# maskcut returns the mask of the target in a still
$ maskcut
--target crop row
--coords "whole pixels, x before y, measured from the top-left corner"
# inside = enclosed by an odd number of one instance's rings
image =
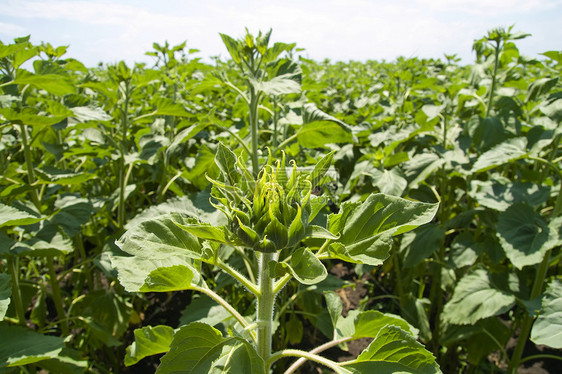
[[[394,62],[318,62],[300,58],[294,44],[270,43],[270,33],[236,39],[221,34],[231,59],[204,63],[183,45],[154,44],[154,66],[117,64],[88,69],[77,60],[65,58],[66,48],[31,44],[28,37],[0,46],[0,337],[0,361],[0,373],[31,373],[41,369],[52,373],[199,372],[305,373],[318,369],[341,373],[399,372],[424,373],[515,373],[518,367],[538,362],[548,369],[560,364],[562,292],[560,265],[562,237],[562,89],[562,52],[550,51],[535,59],[520,55],[515,42],[528,36],[508,29],[493,29],[474,43],[476,62],[466,67],[447,54],[444,61],[399,58]]]

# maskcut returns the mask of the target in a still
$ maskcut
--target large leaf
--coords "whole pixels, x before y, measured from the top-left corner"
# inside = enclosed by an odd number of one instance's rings
[[[162,97],[155,98],[154,104],[156,107],[156,113],[154,113],[158,115],[181,116],[191,116],[191,113],[187,112],[184,106],[178,103],[174,102],[170,99]]]
[[[503,212],[513,204],[518,203],[525,202],[532,206],[537,206],[545,202],[550,196],[550,187],[528,182],[520,182],[518,181],[512,182],[506,178],[498,176],[492,180],[486,181],[472,180],[470,195],[474,197],[480,205]]]
[[[329,230],[336,235],[340,234],[340,239],[330,246],[330,254],[334,257],[353,262],[375,265],[380,265],[388,256],[392,236],[404,233],[432,220],[438,208],[438,204],[420,203],[382,194],[372,194],[363,202],[343,203],[339,214],[333,214],[329,216]]]
[[[445,231],[439,224],[428,224],[415,229],[415,238],[405,250],[403,266],[406,268],[415,266],[425,259],[429,257],[438,250],[445,236]]]
[[[396,167],[390,170],[381,170],[373,168],[369,174],[371,177],[374,185],[379,189],[381,193],[394,196],[401,196],[406,188],[408,183],[406,179],[402,177],[402,176]]]
[[[50,221],[61,228],[69,237],[73,237],[78,234],[81,230],[82,225],[88,222],[93,209],[92,205],[88,200],[77,198],[73,196],[68,196],[58,200],[56,203],[56,207],[62,209],[52,217]]]
[[[39,89],[42,89],[54,95],[64,95],[77,92],[75,86],[69,78],[56,74],[45,74],[41,75],[37,74],[33,74],[24,70],[18,70],[18,75],[14,82],[14,83],[22,85],[29,84]]]
[[[124,362],[126,366],[130,366],[136,363],[145,357],[152,355],[168,352],[169,348],[174,336],[174,331],[171,327],[163,325],[159,325],[157,326],[147,326],[139,329],[135,329],[134,334],[135,340],[127,349]]]
[[[27,255],[36,256],[44,256],[48,257],[57,256],[68,253],[73,252],[74,249],[72,241],[61,233],[59,228],[47,220],[38,232],[32,237],[22,242],[18,242],[9,250],[13,253],[15,253],[21,256]]]
[[[309,148],[323,148],[328,144],[334,143],[338,144],[343,143],[348,143],[352,141],[352,134],[346,131],[336,122],[311,122],[313,123],[306,124],[300,127],[296,135],[299,143],[302,147]]]
[[[47,166],[41,169],[36,169],[36,173],[39,178],[38,183],[43,184],[48,184],[71,185],[82,184],[91,179],[95,178],[97,176],[93,173],[79,173],[71,171],[57,169],[53,167]]]
[[[537,264],[542,261],[546,251],[561,243],[562,217],[557,217],[547,224],[537,212],[527,204],[521,203],[511,206],[499,216],[497,227],[498,238],[507,256],[513,264],[515,266],[520,269],[525,266]]]
[[[434,153],[427,152],[418,154],[411,158],[409,161],[404,163],[404,170],[406,177],[409,181],[409,186],[411,189],[415,188],[429,176],[438,169],[445,163],[445,159],[441,156]]]
[[[261,91],[268,95],[278,95],[295,93],[299,93],[301,90],[300,80],[301,78],[301,72],[297,65],[294,65],[298,68],[291,72],[287,72],[286,74],[279,75],[267,81],[259,81],[252,79],[250,79],[257,91]]]
[[[343,309],[342,302],[340,296],[335,292],[330,290],[328,291],[324,291],[324,296],[326,300],[327,309],[330,316],[332,323],[333,328],[334,326],[334,331],[336,334],[336,327],[339,321],[342,317],[342,313]],[[334,333],[334,339],[336,336]]]
[[[493,317],[478,321],[477,323],[469,325],[443,325],[443,332],[440,338],[443,346],[449,346],[460,343],[468,351],[468,361],[474,365],[479,365],[482,360],[492,353],[497,351],[500,346],[505,346],[510,338],[512,333],[500,317]]]
[[[79,106],[81,107],[76,107],[70,108],[74,116],[77,120],[81,122],[96,121],[111,121],[111,116],[106,113],[102,108],[97,107]]]
[[[398,316],[373,310],[366,311],[362,311],[352,310],[354,311],[349,311],[348,316],[339,320],[336,327],[337,338],[351,337],[355,339],[364,338],[376,338],[382,329],[389,325],[396,326],[415,337],[417,337],[418,331],[407,322]]]
[[[0,322],[6,314],[8,307],[10,303],[10,299],[12,291],[12,283],[10,275],[2,273],[0,273]]]
[[[533,326],[530,338],[537,344],[543,344],[558,349],[562,349],[562,281],[554,279],[548,287],[545,293],[540,314]]]
[[[28,225],[39,222],[45,218],[37,217],[29,213],[10,206],[5,205],[0,202],[0,227],[9,226],[13,226]]]
[[[169,145],[170,141],[166,136],[154,134],[144,134],[139,140],[139,147],[141,147],[141,150],[138,156],[139,159],[147,161],[149,164],[153,164],[156,157],[161,149],[163,149]]]
[[[45,335],[38,333],[22,327],[8,326],[0,326],[0,341],[4,342],[0,346],[0,367],[25,365],[38,362],[46,359],[57,358],[64,347],[64,339],[60,337]]]
[[[305,103],[302,108],[302,120],[305,125],[310,123],[319,122],[332,122],[336,123],[343,129],[347,132],[351,133],[352,129],[344,122],[328,114],[317,108],[315,104],[311,103]]]
[[[198,238],[182,229],[177,225],[196,224],[197,220],[182,214],[175,213],[171,213],[143,221],[126,231],[116,243],[121,249],[131,255],[139,256],[154,259],[165,259],[175,254],[198,258],[203,250]]]
[[[56,124],[60,122],[66,118],[66,116],[53,116],[39,115],[34,108],[30,108],[26,107],[20,112],[16,111],[11,108],[4,108],[0,109],[0,115],[4,117],[5,119],[14,123],[19,124],[41,127],[44,127]]]
[[[203,223],[182,224],[177,223],[177,226],[186,232],[198,238],[214,241],[221,243],[227,244],[231,244],[231,240],[229,238],[229,232],[226,226],[212,226],[212,225]]]
[[[371,343],[358,357],[353,364],[343,366],[346,368],[351,368],[362,374],[373,373],[381,374],[400,373],[433,374],[442,373],[432,354],[428,351],[409,334],[398,327],[389,325],[382,328],[375,339]]]
[[[189,305],[183,311],[179,321],[180,325],[187,325],[193,322],[199,322],[214,326],[227,320],[233,319],[232,315],[224,307],[220,305],[214,300],[204,294],[200,294],[199,297],[193,297]]]
[[[237,374],[242,373],[265,374],[265,364],[251,345],[242,339],[228,337],[224,338],[219,331],[206,324],[194,322],[177,330],[168,353],[162,357],[161,363],[156,372],[158,374],[176,374],[207,373],[211,374],[228,373]]]
[[[300,283],[310,285],[318,283],[324,280],[327,276],[327,270],[321,261],[307,248],[303,248],[301,247],[294,251],[288,263],[276,263],[273,271],[275,272],[276,276],[281,276],[285,273],[289,273],[295,277]]]
[[[480,156],[475,163],[472,170],[474,172],[483,172],[504,164],[517,160],[526,156],[527,152],[526,151],[527,139],[523,137],[513,138],[497,145]]]
[[[123,296],[109,290],[100,289],[89,292],[82,297],[76,300],[73,304],[73,312],[81,317],[79,323],[85,324],[89,333],[88,338],[94,341],[103,343],[107,347],[119,346],[122,344],[119,340],[128,329],[132,311],[130,304],[124,300]]]
[[[126,290],[132,292],[158,290],[170,288],[183,289],[193,282],[197,284],[201,283],[197,270],[192,265],[194,259],[200,258],[202,247],[198,239],[177,226],[178,222],[185,223],[194,221],[194,219],[180,214],[170,214],[143,221],[127,231],[116,243],[120,248],[130,256],[115,254],[110,256],[111,262],[118,271],[119,280]],[[191,280],[187,281],[183,278],[179,277],[177,272],[185,271],[185,277],[191,276]],[[152,273],[159,268],[168,269]],[[172,268],[175,266],[182,268],[180,269]]]
[[[539,108],[544,114],[558,122],[562,119],[562,100],[559,93],[551,95],[548,99],[541,102]]]
[[[186,142],[195,136],[200,132],[210,125],[210,123],[197,123],[183,130],[175,136],[173,140],[166,150],[166,154],[169,155],[174,154],[179,147],[180,144]]]
[[[130,292],[139,292],[144,289],[147,292],[152,291],[154,286],[154,291],[167,288],[182,289],[182,286],[190,287],[194,279],[202,283],[200,276],[192,264],[192,258],[182,254],[172,254],[158,258],[152,258],[149,252],[144,255],[128,256],[110,255],[110,259],[113,267],[117,269],[120,282],[125,289]],[[165,281],[168,276],[169,271],[175,273],[182,271],[186,278],[190,277],[190,282],[183,278],[179,279],[180,284],[174,284],[170,282],[176,278],[171,275],[169,280]],[[177,266],[179,269],[169,269]],[[168,269],[157,272],[158,269]],[[147,279],[152,274],[154,278]],[[164,280],[160,281],[163,277]]]
[[[138,225],[143,221],[155,218],[164,215],[173,213],[196,217],[201,221],[212,223],[215,225],[220,225],[226,223],[226,218],[221,212],[217,210],[209,203],[210,191],[206,190],[196,194],[185,195],[181,197],[171,198],[160,204],[151,206],[138,214],[126,224],[125,228],[130,229]]]
[[[453,296],[449,302],[444,307],[443,317],[446,322],[463,325],[476,323],[479,320],[493,316],[499,315],[509,310],[515,304],[516,298],[509,284],[514,281],[508,278],[508,274],[504,274],[490,275],[485,269],[477,269],[462,278],[455,288]]]
[[[474,242],[474,234],[470,232],[463,232],[456,236],[450,246],[451,251],[449,257],[452,268],[460,268],[464,266],[470,266],[474,264],[479,256],[484,250],[485,242],[482,241],[478,242]],[[487,252],[491,252],[489,246]]]
[[[141,292],[166,292],[184,290],[192,288],[192,284],[200,284],[202,280],[198,271],[188,264],[187,264],[162,267],[159,267],[148,274],[139,290]]]

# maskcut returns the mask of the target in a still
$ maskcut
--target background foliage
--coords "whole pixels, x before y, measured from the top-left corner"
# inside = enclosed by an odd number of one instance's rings
[[[555,365],[562,347],[561,320],[560,246],[562,242],[561,154],[562,52],[549,51],[535,59],[519,55],[516,42],[527,35],[497,28],[474,43],[475,63],[462,67],[453,55],[442,60],[398,59],[394,62],[319,62],[302,59],[292,44],[276,43],[279,55],[287,56],[284,64],[267,66],[265,71],[277,81],[259,87],[265,94],[257,112],[259,144],[268,145],[275,157],[283,152],[301,166],[310,166],[334,150],[331,180],[318,194],[329,197],[330,204],[319,217],[346,207],[360,208],[370,194],[379,192],[416,201],[441,204],[434,221],[390,241],[390,257],[382,264],[363,261],[347,268],[348,277],[337,271],[342,261],[330,260],[326,280],[314,286],[289,283],[277,297],[275,347],[302,347],[332,339],[334,327],[343,322],[331,318],[323,291],[366,289],[351,314],[378,310],[402,316],[446,373],[510,372],[536,361]],[[203,63],[184,46],[154,45],[155,66],[118,64],[89,69],[77,60],[64,58],[66,48],[31,44],[26,37],[0,46],[0,270],[0,339],[11,343],[0,346],[0,372],[34,372],[40,368],[52,372],[154,372],[155,358],[145,357],[167,351],[175,328],[202,321],[225,332],[234,321],[205,296],[190,292],[134,293],[144,281],[131,272],[128,283],[118,280],[108,256],[124,254],[114,243],[127,230],[156,215],[179,211],[217,223],[222,218],[209,203],[210,182],[220,171],[214,160],[220,142],[239,155],[250,138],[251,119],[239,91],[246,79],[234,60]],[[247,291],[210,266],[203,268],[215,291],[248,316],[256,311]],[[224,258],[235,268],[251,267],[252,263],[228,249]],[[148,352],[138,347],[140,340],[147,340]],[[261,162],[268,152],[260,146]],[[288,370],[279,362],[275,372]]]

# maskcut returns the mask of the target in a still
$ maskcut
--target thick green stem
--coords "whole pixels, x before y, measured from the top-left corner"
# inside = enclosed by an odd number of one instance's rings
[[[255,91],[254,87],[250,86],[250,92],[249,115],[250,127],[251,131],[252,147],[252,166],[254,175],[257,176],[259,171],[258,148],[258,104],[259,98]]]
[[[495,52],[494,71],[493,71],[491,87],[489,99],[486,111],[486,116],[484,117],[488,118],[490,114],[493,103],[497,81],[497,72],[499,64],[500,42],[501,41],[497,41],[497,44],[495,48]]]
[[[25,312],[22,299],[21,290],[19,284],[19,267],[17,261],[17,257],[12,255],[8,255],[8,269],[10,273],[12,281],[12,300],[13,298],[19,324],[26,325]]]
[[[48,257],[47,260],[50,282],[52,290],[52,296],[56,311],[59,319],[59,323],[61,330],[63,336],[67,336],[69,332],[64,309],[61,295],[60,288],[54,267],[53,257]]]
[[[121,154],[119,176],[119,195],[118,218],[118,226],[121,231],[123,229],[125,221],[125,198],[126,182],[125,161],[125,157],[127,150],[128,115],[129,87],[126,82],[124,95],[125,95],[123,108],[122,109],[121,136],[121,141],[120,150]]]
[[[519,364],[520,366],[522,354],[530,332],[534,319],[526,313],[520,328],[517,344],[512,355],[508,371],[509,374],[516,374]],[[534,282],[530,297],[530,301],[536,298],[541,294],[549,264],[551,251],[549,250],[545,255],[544,259],[539,266],[536,273]]]
[[[22,142],[24,150],[25,159],[27,170],[27,176],[29,184],[32,188],[30,189],[32,201],[36,207],[40,210],[40,202],[36,187],[34,185],[36,180],[33,165],[30,147],[27,134],[27,130],[26,125],[22,124],[20,126],[22,137]]]
[[[269,263],[275,259],[275,255],[272,253],[262,253],[259,259],[259,281],[260,295],[258,296],[257,317],[258,330],[257,331],[257,340],[258,354],[267,362],[271,354],[272,344],[273,311],[275,295],[273,285],[273,280],[270,275],[269,268]]]

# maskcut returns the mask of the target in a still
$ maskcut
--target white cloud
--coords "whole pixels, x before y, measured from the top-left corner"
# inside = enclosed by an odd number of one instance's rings
[[[562,0],[496,0],[492,1],[488,0],[416,0],[420,5],[425,6],[437,11],[446,12],[465,13],[484,16],[494,16],[515,13],[526,13],[538,11],[543,11],[553,9],[562,4]]]
[[[58,0],[52,1],[18,1],[10,0],[0,4],[0,12],[5,16],[23,18],[37,18],[51,20],[68,20],[87,23],[104,24],[111,24],[118,25],[125,21],[127,17],[137,11],[134,7],[104,0],[100,1],[62,1]]]
[[[470,63],[472,42],[494,27],[510,25],[528,19],[527,13],[541,11],[560,8],[562,0],[404,0],[385,1],[379,0],[286,0],[280,1],[239,0],[233,1],[223,0],[189,1],[183,0],[135,1],[81,0],[77,1],[61,0],[5,0],[0,3],[0,12],[7,25],[16,25],[18,21],[24,26],[11,32],[23,35],[31,33],[34,38],[54,38],[59,40],[44,40],[53,44],[70,44],[69,52],[91,64],[100,61],[151,61],[143,53],[152,50],[152,42],[177,44],[187,39],[187,47],[201,49],[201,56],[228,55],[217,33],[222,32],[235,37],[243,36],[245,26],[252,32],[273,28],[273,41],[294,42],[306,49],[305,55],[315,59],[329,58],[336,60],[393,59],[398,56],[440,57],[445,53],[456,53]],[[550,29],[549,39],[558,40],[559,31]],[[521,31],[536,33],[536,30],[526,28]],[[536,21],[545,29],[547,22]]]
[[[0,35],[5,35],[12,38],[20,36],[25,33],[25,28],[15,24],[9,23],[0,22]]]

